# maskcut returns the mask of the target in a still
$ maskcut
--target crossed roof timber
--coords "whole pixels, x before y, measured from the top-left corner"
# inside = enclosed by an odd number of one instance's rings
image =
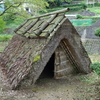
[[[21,33],[20,34],[29,38],[40,38],[45,37],[43,38],[48,38],[52,32],[54,32],[55,29],[56,31],[59,27],[56,26],[60,26],[62,21],[65,19],[66,19],[65,13],[69,11],[69,8],[67,8],[62,10],[56,11],[49,13],[34,17],[30,18],[29,18],[21,25],[17,28],[15,29],[15,33],[19,33],[17,34]],[[37,22],[38,24],[40,25],[36,26]],[[30,36],[30,34],[33,34],[33,36]],[[47,27],[50,27],[48,30]],[[52,27],[49,26],[52,25]],[[25,35],[28,34],[28,36]],[[23,30],[21,29],[24,28]],[[56,19],[58,20],[55,20]],[[32,23],[29,23],[30,22]],[[42,34],[44,35],[41,35]]]

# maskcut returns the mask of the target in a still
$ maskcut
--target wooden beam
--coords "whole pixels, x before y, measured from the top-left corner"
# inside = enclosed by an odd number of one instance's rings
[[[41,33],[49,24],[50,23],[56,18],[58,14],[53,15],[48,21],[46,21],[36,33],[36,34],[38,37]]]
[[[68,56],[70,63],[74,66],[72,67],[76,68],[76,71],[80,72],[79,66],[77,62],[76,62],[74,57],[71,53],[68,47],[67,46],[66,41],[62,40],[61,43],[62,48],[64,48],[65,52]]]
[[[62,16],[54,25],[50,30],[45,36],[47,38],[50,34],[50,32],[51,34],[54,30],[64,18],[66,16]]]
[[[38,22],[39,18],[37,19],[25,30],[24,31],[22,34],[24,34],[29,30]]]

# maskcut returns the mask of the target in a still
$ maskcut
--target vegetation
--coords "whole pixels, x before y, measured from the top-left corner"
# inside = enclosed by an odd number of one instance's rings
[[[97,2],[93,4],[88,4],[88,8],[99,7],[100,7],[100,3],[98,2]]]
[[[100,63],[98,62],[96,62],[91,65],[91,69],[97,74],[100,75]]]
[[[90,67],[93,71],[94,73],[100,76],[100,55],[96,54],[92,55],[90,55],[90,58],[92,63]]]
[[[15,28],[22,23],[25,19],[30,17],[34,15],[37,15],[39,10],[41,10],[39,9],[45,10],[45,8],[49,5],[46,0],[26,0],[28,1],[24,0],[0,0],[0,2],[2,1],[4,1],[4,4],[3,4],[5,8],[4,9],[1,13],[0,11],[0,16],[3,16],[1,17],[3,18],[0,17],[0,25],[1,23],[0,28],[0,33],[2,33],[2,31],[6,28]],[[2,4],[0,3],[0,7],[2,7]],[[4,31],[3,33],[5,33]],[[29,10],[26,10],[27,9]]]
[[[69,4],[74,0],[47,0],[47,1],[49,5],[48,9],[49,8],[56,7],[60,7],[64,1],[65,2],[68,4]]]
[[[58,10],[65,8],[70,8],[70,12],[73,11],[73,12],[76,11],[74,12],[79,11],[85,9],[87,9],[87,5],[85,3],[75,4],[70,3],[74,0],[27,0],[27,2],[24,0],[14,0],[12,4],[12,0],[6,0],[4,4],[5,5],[5,9],[1,14],[0,12],[0,16],[2,16],[2,23],[3,21],[2,25],[1,25],[0,28],[2,31],[0,30],[0,32],[2,33],[3,30],[5,30],[7,30],[4,28],[15,28],[19,26],[25,19],[31,17],[31,16],[41,14],[46,12],[50,12]],[[97,21],[99,18],[100,17],[96,18],[95,17],[91,19],[93,19],[93,22]],[[28,9],[31,9],[31,12],[27,11],[25,11],[26,7],[30,8]],[[63,2],[67,2],[69,4],[63,4]],[[25,4],[27,4],[25,5],[27,6],[25,7],[22,6]],[[91,10],[92,8],[90,9],[89,7],[88,10]],[[80,17],[83,19],[87,17],[82,18],[84,17]],[[98,4],[100,3],[96,4],[96,5],[100,5]],[[100,10],[98,10],[98,14],[99,12]],[[0,1],[4,1],[2,0],[0,0]],[[7,33],[5,32],[3,32],[3,33]],[[1,26],[2,26],[3,27],[1,28]],[[1,19],[0,22],[1,23]],[[6,27],[5,25],[6,23]],[[46,8],[48,9],[45,9]],[[51,8],[53,9],[50,9]]]
[[[14,35],[8,35],[6,34],[2,35],[4,34],[0,35],[0,42],[2,42],[9,41],[12,37]]]
[[[100,37],[100,27],[95,30],[95,35]]]
[[[40,55],[38,55],[34,58],[33,62],[38,62],[36,61],[40,60]]]
[[[70,12],[79,11],[82,9],[82,6],[75,6],[73,7],[69,7],[70,8]],[[48,9],[45,11],[50,12],[51,12],[59,10],[66,8],[68,7],[63,7],[61,6],[62,7],[51,8],[53,9]],[[42,10],[38,11],[42,14],[46,12]],[[67,15],[69,12],[66,12]]]
[[[83,16],[79,14],[78,14],[76,18],[79,19],[92,19],[92,23],[95,23],[98,19],[99,21],[100,17],[94,16]]]
[[[77,19],[98,19],[96,20],[100,19],[100,17],[92,16],[83,16],[78,14],[77,17]]]
[[[9,14],[14,16],[9,16],[11,17],[19,15],[17,16],[21,15],[19,16],[25,16],[27,13],[24,9],[27,7],[36,9],[37,7],[37,10],[45,8],[47,5],[48,7],[48,2],[47,4],[46,0],[26,0],[28,1],[24,0],[2,0],[0,1],[4,1],[5,9],[4,10],[0,15],[1,16],[5,14]]]
[[[89,11],[96,13],[98,16],[100,13],[100,7],[91,7],[93,8],[88,8],[88,12]]]
[[[4,19],[1,17],[0,18],[0,33],[2,33],[2,32],[5,28],[6,22],[2,20]]]
[[[78,4],[71,4],[65,5],[61,5],[61,7],[73,7],[78,6],[82,6],[87,5],[85,3],[82,3]]]
[[[70,11],[78,11],[84,9],[88,8],[86,7],[88,6],[84,3],[80,3],[82,4],[74,4],[62,5],[59,7],[55,7],[47,9],[48,12],[50,12],[58,10],[65,8],[70,8]]]

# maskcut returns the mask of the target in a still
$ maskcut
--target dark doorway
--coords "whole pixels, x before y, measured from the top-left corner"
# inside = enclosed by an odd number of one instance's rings
[[[39,79],[46,78],[53,78],[54,76],[54,66],[55,54],[53,54],[46,65],[44,69],[39,78]]]

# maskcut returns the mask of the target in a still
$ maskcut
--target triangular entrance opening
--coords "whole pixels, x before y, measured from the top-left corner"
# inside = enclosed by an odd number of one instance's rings
[[[39,78],[39,79],[48,78],[53,78],[54,76],[54,66],[55,58],[55,54],[54,52],[46,65]]]

